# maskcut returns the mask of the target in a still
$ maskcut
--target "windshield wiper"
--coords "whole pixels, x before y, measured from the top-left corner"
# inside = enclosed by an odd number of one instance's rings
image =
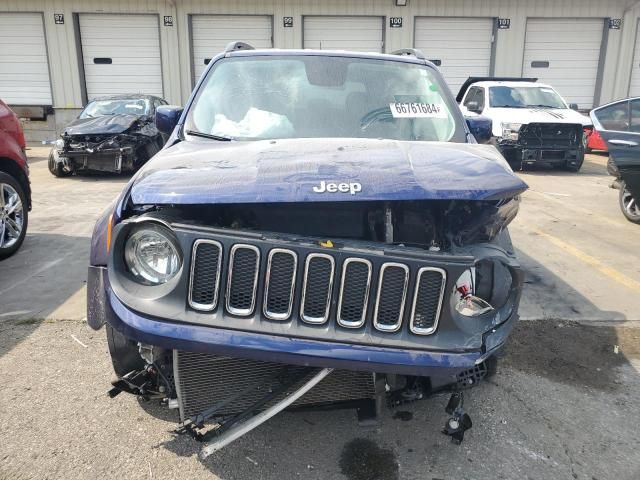
[[[522,105],[499,105],[493,106],[492,104],[492,108],[528,108]]]
[[[549,108],[553,109],[562,108],[560,107],[543,104],[538,104],[536,105],[528,105],[528,107],[545,108]]]
[[[205,138],[218,141],[229,141],[234,140],[234,139],[230,137],[204,133],[202,132],[191,130],[186,130],[186,133],[189,135]]]

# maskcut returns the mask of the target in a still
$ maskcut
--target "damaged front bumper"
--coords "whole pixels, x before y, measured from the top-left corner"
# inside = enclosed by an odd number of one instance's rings
[[[582,125],[533,123],[523,125],[517,133],[517,139],[500,137],[495,139],[496,144],[507,161],[512,165],[527,165],[542,164],[572,167],[579,167],[582,163],[584,156],[586,139],[584,134]]]
[[[106,322],[125,336],[139,342],[167,349],[202,353],[295,365],[319,367],[432,377],[454,377],[460,372],[474,367],[500,349],[513,329],[518,316],[515,310],[504,322],[484,334],[481,348],[463,349],[456,351],[431,351],[414,349],[381,347],[377,345],[360,345],[265,334],[182,323],[141,314],[126,306],[115,294],[109,283],[107,268],[92,266],[88,270],[87,291],[89,308],[87,321],[92,328],[98,329]]]
[[[54,161],[62,163],[66,171],[85,171],[104,172],[119,173],[133,170],[134,162],[134,149],[131,147],[123,147],[121,148],[102,149],[95,151],[90,149],[78,150],[56,150],[54,157]]]

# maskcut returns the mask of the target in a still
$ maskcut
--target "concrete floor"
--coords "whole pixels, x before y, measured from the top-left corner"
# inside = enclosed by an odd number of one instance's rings
[[[197,460],[198,443],[171,433],[176,419],[153,405],[141,404],[133,397],[122,395],[110,401],[106,395],[112,373],[103,330],[96,333],[85,325],[85,284],[91,229],[98,215],[128,181],[124,178],[84,177],[53,179],[46,167],[46,149],[34,148],[29,152],[35,201],[27,238],[19,253],[0,265],[0,479],[53,478],[110,478],[341,479],[356,480],[379,479],[640,479],[640,432],[637,427],[640,367],[640,300],[635,295],[640,286],[639,227],[628,223],[621,214],[605,168],[606,157],[590,155],[579,174],[542,170],[520,174],[531,187],[524,196],[520,213],[510,230],[527,275],[519,326],[513,335],[498,375],[467,395],[467,407],[475,423],[461,447],[453,446],[439,431],[445,420],[446,397],[436,397],[400,408],[404,413],[386,412],[377,428],[358,428],[353,411],[283,413],[204,462]]]

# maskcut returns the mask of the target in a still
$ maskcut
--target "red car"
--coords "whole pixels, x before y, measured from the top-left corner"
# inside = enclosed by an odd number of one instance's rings
[[[26,145],[22,128],[19,120],[15,113],[0,99],[0,259],[6,258],[16,252],[24,240],[26,233],[28,221],[28,212],[31,207],[31,192],[29,178],[29,173],[25,151]]]
[[[592,151],[600,151],[607,152],[608,150],[606,143],[595,129],[593,129],[591,134],[588,136],[587,143],[587,148],[586,150],[588,153]]]

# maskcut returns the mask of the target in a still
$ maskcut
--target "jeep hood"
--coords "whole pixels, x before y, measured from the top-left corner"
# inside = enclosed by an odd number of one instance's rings
[[[383,200],[488,200],[512,197],[524,191],[528,186],[514,174],[506,162],[492,145],[426,142],[406,142],[370,139],[289,139],[245,142],[185,141],[164,150],[154,157],[132,180],[130,195],[134,204],[199,204],[309,202]],[[323,183],[360,183],[360,192],[315,193],[313,188]]]
[[[64,130],[64,134],[69,135],[106,135],[110,134],[115,135],[125,132],[136,122],[142,117],[139,115],[119,114],[117,115],[105,115],[105,116],[77,119],[70,123]]]

